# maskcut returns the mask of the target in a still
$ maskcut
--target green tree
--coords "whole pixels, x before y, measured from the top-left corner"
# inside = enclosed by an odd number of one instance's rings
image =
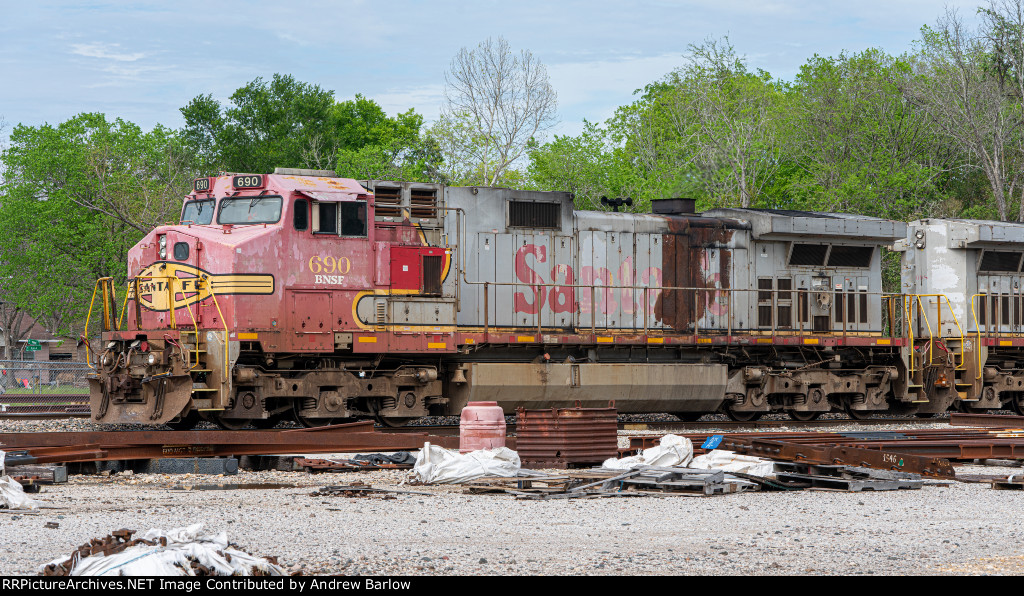
[[[338,144],[331,122],[335,104],[333,93],[317,86],[297,81],[290,75],[275,74],[268,83],[259,77],[233,93],[230,98],[231,106],[223,107],[210,95],[199,95],[180,110],[186,122],[181,134],[200,156],[202,165],[208,169],[241,172],[269,173],[276,167],[331,167]]]
[[[436,143],[420,133],[424,118],[411,109],[391,119],[375,102],[356,95],[356,99],[336,104],[331,118],[339,144],[334,168],[339,175],[357,179],[400,180],[427,182],[440,182],[445,180],[440,170],[441,155]]]
[[[111,123],[101,114],[82,114],[56,126],[17,126],[12,133],[9,146],[0,156],[5,174],[0,207],[0,278],[4,279],[4,300],[14,303],[54,333],[67,334],[83,320],[95,279],[109,276],[122,283],[126,276],[126,252],[155,225],[176,219],[193,174],[177,135],[159,125],[148,133],[120,118]]]
[[[784,123],[786,147],[785,193],[791,207],[825,211],[851,212],[897,219],[909,219],[930,213],[946,197],[937,186],[944,176],[957,167],[963,155],[932,132],[927,116],[903,99],[902,84],[911,71],[910,63],[875,49],[827,58],[815,55],[803,65],[793,85]]]
[[[1021,140],[1021,128],[1024,123],[1018,89],[1007,63],[1000,60],[1013,53],[995,43],[1001,36],[992,31],[992,23],[983,24],[976,30],[970,30],[954,10],[948,10],[934,28],[924,27],[918,53],[912,56],[913,74],[906,78],[903,89],[906,99],[928,118],[933,129],[966,156],[965,166],[977,168],[986,175],[999,219],[1008,220],[1015,189],[1024,189],[1024,144]],[[1024,219],[1024,207],[1017,216]]]

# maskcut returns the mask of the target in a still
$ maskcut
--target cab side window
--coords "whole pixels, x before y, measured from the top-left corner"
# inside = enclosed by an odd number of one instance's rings
[[[338,211],[338,204],[331,202],[319,202],[314,204],[313,215],[313,233],[337,235]]]
[[[367,236],[367,202],[357,201],[339,203],[341,220],[341,236],[363,237]]]
[[[314,202],[312,210],[312,230],[314,234],[337,235],[345,237],[367,237],[367,203],[363,201],[344,201],[340,202]]]

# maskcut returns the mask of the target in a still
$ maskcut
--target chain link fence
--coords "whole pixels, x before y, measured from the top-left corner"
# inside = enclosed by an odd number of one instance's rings
[[[0,360],[0,417],[65,416],[87,416],[89,412],[89,387],[85,376],[91,370],[86,363],[58,361]]]

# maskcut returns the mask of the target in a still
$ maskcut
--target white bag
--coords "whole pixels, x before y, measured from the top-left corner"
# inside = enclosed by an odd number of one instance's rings
[[[268,575],[284,575],[283,569],[262,558],[229,547],[226,533],[222,532],[216,535],[201,534],[203,523],[167,531],[151,529],[137,537],[151,541],[157,541],[162,537],[167,539],[167,546],[135,545],[113,555],[96,554],[78,560],[71,570],[70,575],[77,576],[123,575],[128,576],[190,576],[194,574],[190,562],[194,560],[211,569],[218,575],[251,576],[254,569]],[[40,571],[52,564],[62,564],[70,558],[65,557],[40,566]]]
[[[503,447],[487,450],[479,450],[464,454],[451,450],[425,443],[424,447],[417,455],[412,474],[421,482],[428,484],[442,484],[461,483],[487,476],[498,477],[516,477],[521,467],[519,455],[513,450]]]
[[[39,509],[40,502],[27,496],[21,484],[8,475],[0,476],[0,508],[5,508],[13,510],[30,510],[34,511]]]
[[[732,472],[744,473],[761,477],[771,476],[774,472],[774,462],[758,457],[738,454],[732,451],[716,449],[693,459],[689,466],[689,468],[722,470],[727,473]]]
[[[666,435],[661,440],[659,445],[644,450],[638,455],[620,459],[610,458],[603,463],[603,468],[627,470],[632,468],[650,466],[660,467],[683,466],[687,465],[693,457],[693,449],[691,441],[687,438],[676,435]]]

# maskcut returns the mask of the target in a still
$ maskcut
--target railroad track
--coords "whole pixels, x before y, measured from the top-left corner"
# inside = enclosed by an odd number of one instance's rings
[[[618,422],[618,430],[626,431],[686,432],[720,428],[729,429],[810,428],[827,427],[844,424],[854,424],[860,426],[876,426],[896,424],[915,425],[949,422],[949,417],[923,419],[914,417],[888,417],[884,418],[854,419],[822,419],[811,421],[777,420],[766,420],[739,422],[730,420],[685,422],[675,421]],[[385,429],[390,432],[407,433],[426,432],[433,435],[446,436],[456,436],[459,432],[459,425],[419,425]],[[516,424],[507,424],[507,432],[515,433]]]

